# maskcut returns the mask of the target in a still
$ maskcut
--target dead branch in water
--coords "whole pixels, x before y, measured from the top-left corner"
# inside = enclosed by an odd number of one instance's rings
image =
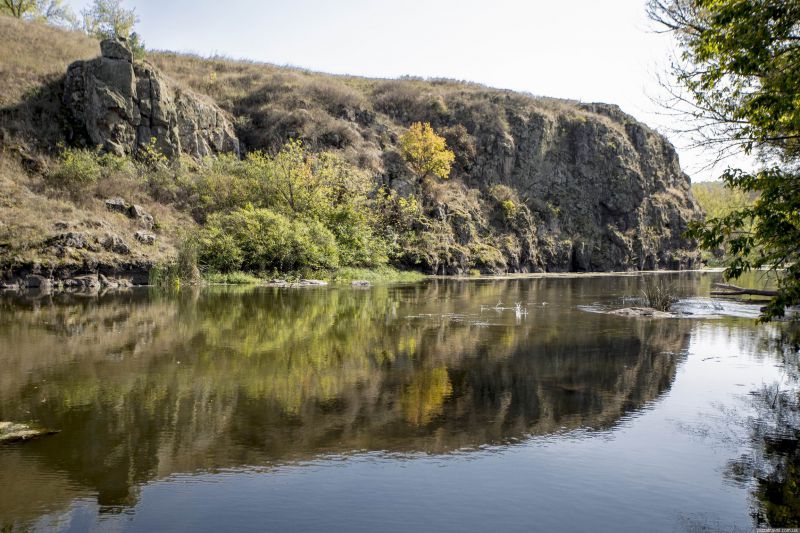
[[[743,295],[766,296],[770,297],[777,295],[776,291],[767,290],[749,289],[730,284],[720,283],[715,283],[714,287],[724,290],[718,291],[711,291],[711,296],[720,296]]]

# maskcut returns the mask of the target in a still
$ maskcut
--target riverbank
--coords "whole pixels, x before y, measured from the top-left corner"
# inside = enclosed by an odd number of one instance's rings
[[[342,268],[332,272],[320,272],[309,274],[288,273],[270,276],[262,276],[244,272],[218,273],[211,273],[203,275],[203,283],[211,285],[256,285],[265,284],[290,285],[305,279],[312,279],[333,283],[348,283],[363,281],[371,283],[390,282],[409,282],[420,281],[431,276],[414,271],[404,271],[389,267],[381,267],[372,269],[364,268]]]
[[[494,275],[428,275],[417,271],[401,270],[389,266],[374,268],[341,268],[334,271],[312,271],[265,274],[255,274],[241,271],[226,273],[203,273],[195,283],[181,283],[179,279],[155,280],[144,264],[129,267],[118,270],[99,269],[94,272],[78,272],[54,270],[33,272],[28,270],[8,273],[6,279],[0,279],[0,290],[88,291],[126,288],[135,286],[184,285],[255,285],[300,286],[300,280],[317,280],[332,284],[358,282],[379,283],[412,282],[428,279],[444,279],[477,281],[486,280],[562,279],[653,275],[665,275],[679,273],[722,273],[722,268],[682,270],[652,270],[617,272],[566,272],[514,273]]]

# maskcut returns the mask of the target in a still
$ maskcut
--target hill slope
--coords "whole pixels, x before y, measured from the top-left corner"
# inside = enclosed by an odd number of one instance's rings
[[[171,83],[207,97],[230,115],[243,152],[262,150],[274,154],[289,138],[299,138],[313,150],[333,150],[371,175],[376,183],[405,195],[415,193],[415,180],[398,152],[398,136],[414,121],[428,122],[446,138],[457,157],[450,178],[426,190],[422,204],[428,225],[437,229],[426,249],[394,259],[398,265],[443,273],[457,273],[476,268],[486,272],[623,270],[666,267],[683,268],[695,263],[693,244],[681,237],[688,221],[701,215],[673,147],[663,137],[611,105],[581,103],[543,98],[447,80],[381,80],[321,74],[257,63],[152,52],[146,60]],[[53,236],[53,222],[37,215],[53,201],[68,202],[78,218],[92,219],[116,184],[88,190],[78,202],[58,197],[40,179],[63,141],[76,142],[63,107],[64,76],[71,61],[99,56],[99,43],[78,34],[0,17],[0,39],[13,45],[0,52],[0,81],[3,85],[0,119],[3,164],[0,212],[0,263],[9,264],[72,264],[75,271],[92,270],[91,250],[70,258],[54,257],[41,244]],[[176,206],[157,204],[146,190],[129,183],[120,186],[128,201],[140,203],[170,223],[160,226],[191,228],[196,224]],[[151,247],[136,247],[132,256],[146,262],[174,253],[175,231],[161,231],[158,257]],[[112,231],[131,232],[122,220],[109,220]],[[27,231],[19,231],[19,210],[29,213]],[[101,260],[113,265],[114,257]]]

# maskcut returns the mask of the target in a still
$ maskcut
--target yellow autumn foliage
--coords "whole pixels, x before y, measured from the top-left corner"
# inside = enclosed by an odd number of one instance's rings
[[[421,181],[432,175],[444,179],[448,179],[455,156],[453,152],[447,148],[446,140],[435,132],[429,123],[414,122],[410,127],[399,139],[402,155],[412,170]]]

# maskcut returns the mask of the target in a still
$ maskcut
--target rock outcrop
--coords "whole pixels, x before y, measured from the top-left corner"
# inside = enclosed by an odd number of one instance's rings
[[[315,150],[334,150],[374,175],[378,184],[402,195],[415,194],[428,221],[412,229],[419,238],[404,248],[411,252],[399,261],[401,266],[442,274],[462,274],[475,269],[487,274],[513,272],[614,271],[691,268],[699,260],[694,241],[683,236],[690,221],[703,216],[691,194],[689,177],[681,170],[676,151],[666,138],[613,105],[546,98],[447,80],[371,80],[367,83],[352,83],[353,79],[289,69],[211,60],[204,64],[210,71],[224,73],[237,90],[216,87],[222,105],[237,118],[237,131],[247,149],[275,153],[288,138],[299,138]],[[413,122],[429,122],[456,154],[449,180],[435,180],[424,190],[401,156],[398,138]],[[197,59],[167,54],[152,59],[166,72],[201,91],[206,79],[196,75]]]
[[[421,119],[441,124],[437,129],[444,133],[457,158],[449,181],[437,184],[425,211],[439,223],[437,241],[447,243],[437,254],[415,258],[425,270],[445,274],[458,274],[474,268],[487,273],[522,272],[608,271],[692,268],[699,261],[694,242],[684,235],[690,221],[702,215],[690,192],[690,178],[682,171],[676,151],[667,139],[612,105],[541,100],[512,93],[501,99],[488,90],[466,106],[462,94],[443,92],[443,106],[451,111],[446,119],[436,114],[422,114]],[[388,163],[385,157],[381,178],[394,190],[409,190],[413,181],[401,163]]]
[[[103,41],[99,58],[95,40],[42,27],[29,33],[25,21],[0,17],[0,26],[24,55],[40,49],[27,41],[47,30],[53,43],[81,41],[67,46],[54,45],[51,56],[35,58],[41,70],[0,69],[0,78],[27,80],[10,85],[0,110],[0,143],[7,154],[19,154],[20,171],[40,175],[48,169],[47,156],[59,143],[98,146],[117,154],[132,154],[150,145],[171,159],[185,154],[196,157],[239,151],[277,152],[288,139],[301,139],[310,150],[333,150],[374,177],[375,185],[403,196],[414,194],[420,207],[406,242],[396,242],[395,266],[443,274],[587,271],[615,271],[693,267],[699,260],[694,241],[683,236],[689,222],[703,216],[691,195],[689,177],[681,170],[676,151],[664,137],[614,106],[539,97],[450,80],[361,80],[255,63],[202,58],[150,51],[146,62],[135,60],[125,41]],[[14,199],[0,204],[0,265],[9,268],[0,280],[24,280],[24,275],[43,273],[57,279],[96,272],[147,282],[147,268],[175,252],[176,233],[164,230],[188,214],[190,199],[162,207],[153,205],[170,198],[137,196],[160,221],[137,206],[111,197],[105,207],[119,213],[101,227],[59,221],[54,228],[43,224],[38,212],[49,212],[54,199],[24,186],[27,180],[0,180],[0,194]],[[429,122],[456,154],[450,178],[420,185],[400,155],[398,138],[413,122]],[[77,205],[74,217],[93,220],[96,214]],[[26,212],[35,213],[36,226],[25,223]],[[200,94],[212,88],[216,101]],[[19,64],[33,63],[33,58],[21,57]],[[122,191],[104,190],[103,194],[116,195]]]
[[[224,152],[239,152],[239,143],[231,123],[220,108],[196,94],[176,86],[149,64],[133,60],[133,55],[125,40],[103,40],[101,44],[101,57],[86,61],[76,61],[69,66],[64,86],[64,103],[72,120],[74,131],[92,144],[119,155],[135,154],[139,149],[151,146],[169,158],[175,158],[184,153],[197,158]]]
[[[617,106],[602,104],[574,104],[548,112],[533,105],[508,107],[500,110],[505,121],[493,132],[477,128],[472,134],[477,150],[463,181],[474,187],[485,190],[498,184],[510,187],[531,216],[519,212],[513,217],[505,217],[504,224],[520,245],[503,251],[505,263],[496,265],[496,269],[556,271],[601,271],[669,268],[678,269],[692,267],[697,260],[694,243],[683,235],[690,221],[702,215],[690,192],[690,178],[681,170],[676,150],[664,137],[621,111]]]

